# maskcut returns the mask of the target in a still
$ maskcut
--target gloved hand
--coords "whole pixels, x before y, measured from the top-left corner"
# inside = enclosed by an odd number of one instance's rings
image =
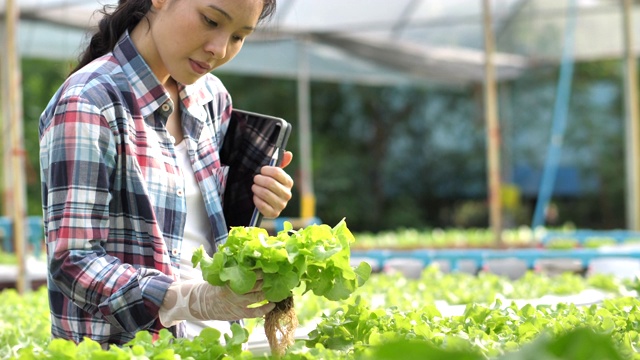
[[[259,279],[253,289],[242,295],[235,294],[228,286],[214,286],[203,280],[195,280],[180,282],[175,282],[168,288],[159,312],[159,317],[162,324],[167,327],[171,326],[182,320],[194,321],[199,320],[220,320],[231,321],[240,319],[261,317],[269,312],[275,307],[275,303],[269,303],[251,309],[246,306],[266,300],[262,289],[262,280]]]

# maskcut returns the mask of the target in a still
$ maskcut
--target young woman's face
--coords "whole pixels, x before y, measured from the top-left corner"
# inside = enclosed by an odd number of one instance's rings
[[[153,7],[150,16],[151,28],[147,35],[151,41],[152,52],[149,61],[153,71],[162,82],[170,75],[179,83],[190,84],[205,74],[229,61],[238,54],[246,37],[252,33],[257,25],[263,6],[263,0],[153,0]]]

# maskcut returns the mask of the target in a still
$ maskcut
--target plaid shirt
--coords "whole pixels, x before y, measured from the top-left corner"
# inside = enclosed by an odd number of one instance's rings
[[[44,221],[49,267],[48,286],[53,336],[80,342],[85,336],[103,344],[125,344],[140,330],[158,331],[163,328],[158,319],[158,311],[168,286],[179,277],[179,262],[185,219],[184,179],[177,162],[172,138],[164,125],[174,106],[169,96],[135,48],[129,36],[125,34],[112,52],[94,61],[68,78],[49,103],[40,120],[40,157]],[[219,152],[232,110],[230,96],[220,81],[209,73],[194,84],[180,87],[183,132],[195,174],[200,186],[213,233],[210,239],[213,249],[227,238],[227,228],[221,206],[227,168],[220,163]],[[184,336],[184,324],[173,331],[178,336]]]

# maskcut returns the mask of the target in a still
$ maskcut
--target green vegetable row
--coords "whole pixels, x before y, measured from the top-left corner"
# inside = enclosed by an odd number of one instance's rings
[[[326,308],[306,341],[298,341],[284,358],[289,359],[400,359],[407,354],[424,354],[431,359],[599,359],[640,358],[635,350],[638,346],[640,323],[638,298],[618,295],[637,287],[637,282],[621,283],[610,277],[601,277],[595,281],[571,275],[555,278],[534,274],[515,282],[491,277],[472,279],[460,274],[442,274],[428,268],[421,279],[397,283],[400,277],[376,275],[348,301],[334,302],[307,293],[299,304],[299,314],[306,307],[319,309],[320,305],[313,305],[314,298],[320,304],[334,304],[330,311]],[[155,342],[147,332],[141,332],[129,346],[104,350],[90,339],[78,345],[62,340],[50,340],[47,296],[45,289],[19,296],[13,289],[0,292],[0,359],[217,359],[247,359],[264,358],[241,350],[241,344],[247,341],[248,332],[236,326],[231,334],[226,334],[224,346],[220,341],[220,334],[214,329],[207,330],[194,340],[176,339],[164,332]],[[507,282],[523,293],[528,284],[533,295],[537,294],[536,286],[544,284],[568,294],[570,286],[578,286],[577,292],[595,285],[618,286],[620,291],[609,293],[612,298],[600,304],[583,307],[567,304],[552,306],[517,306],[496,301],[480,305],[492,296],[479,292],[483,288],[498,295],[499,289],[507,289]],[[468,303],[463,314],[456,316],[442,316],[434,302],[428,299],[418,305],[415,292],[422,293],[432,292],[436,296],[449,292],[473,292],[481,301]],[[377,287],[377,293],[398,294],[388,299],[395,301],[396,305],[381,302],[379,306],[371,306],[372,294],[365,292]],[[398,287],[389,288],[394,281]],[[454,280],[461,280],[457,287]],[[402,294],[409,294],[403,301]]]
[[[435,267],[426,268],[419,279],[413,280],[397,275],[370,275],[371,269],[365,262],[353,269],[350,264],[350,246],[355,240],[343,221],[334,227],[315,225],[294,231],[289,223],[277,236],[269,236],[263,229],[239,227],[232,229],[228,240],[212,258],[197,250],[192,262],[202,268],[204,278],[214,285],[228,284],[238,293],[246,292],[256,284],[256,273],[261,273],[267,299],[276,302],[294,295],[297,317],[303,326],[314,324],[306,338],[289,347],[284,359],[405,359],[408,353],[419,358],[492,359],[640,359],[636,350],[639,341],[640,301],[636,298],[640,285],[637,279],[624,281],[602,275],[585,278],[569,273],[554,278],[530,272],[514,282],[493,274],[482,273],[477,276],[461,273],[444,274]],[[142,331],[126,346],[103,349],[95,342],[88,339],[77,345],[61,339],[50,340],[47,292],[43,289],[21,297],[13,289],[0,292],[0,359],[251,359],[268,357],[241,349],[249,338],[249,331],[235,324],[228,335],[208,328],[193,340],[176,339],[166,330],[157,337]],[[568,303],[520,306],[506,299],[536,299],[548,294],[573,295],[596,289],[604,300],[590,306],[578,306]],[[464,311],[455,315],[442,315],[439,304],[464,306]],[[248,329],[257,323],[248,321]]]
[[[522,347],[541,336],[559,337],[582,327],[610,339],[613,351],[610,356],[620,353],[627,359],[640,358],[636,350],[640,338],[638,331],[640,324],[640,302],[637,298],[625,297],[605,301],[601,304],[584,307],[578,307],[572,304],[544,305],[519,307],[514,304],[504,307],[499,300],[490,306],[471,304],[467,306],[463,315],[444,317],[433,304],[411,311],[401,311],[396,308],[370,309],[362,299],[358,298],[354,304],[344,306],[323,319],[309,335],[306,345],[311,348],[320,345],[324,348],[343,352],[355,358],[370,353],[370,347],[398,341],[419,341],[450,351],[475,355],[479,358],[499,358],[512,352],[522,351]]]

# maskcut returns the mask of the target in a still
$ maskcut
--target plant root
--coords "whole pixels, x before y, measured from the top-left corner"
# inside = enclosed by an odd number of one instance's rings
[[[294,343],[295,339],[295,332],[298,325],[298,320],[295,311],[293,301],[293,297],[289,297],[277,303],[275,308],[265,316],[265,320],[264,327],[266,336],[270,346],[271,352],[276,358],[281,357],[285,354],[288,347]]]

